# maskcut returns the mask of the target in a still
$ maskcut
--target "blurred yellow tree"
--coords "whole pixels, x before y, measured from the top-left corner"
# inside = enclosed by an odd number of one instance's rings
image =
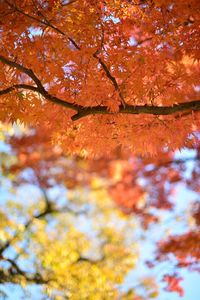
[[[90,180],[83,175],[86,167],[86,162],[65,157],[56,149],[47,150],[44,138],[42,146],[37,148],[37,156],[33,149],[35,142],[29,131],[27,136],[23,137],[22,149],[17,154],[11,151],[2,153],[1,169],[2,173],[1,181],[3,194],[7,193],[0,212],[0,284],[13,283],[25,287],[35,283],[42,287],[42,292],[52,299],[93,299],[97,300],[106,299],[133,299],[134,289],[124,292],[120,292],[120,287],[129,271],[135,267],[139,254],[139,250],[133,234],[135,227],[134,217],[124,215],[110,198],[106,187],[106,183],[102,178],[98,178],[95,173],[91,173]],[[154,295],[158,287],[146,285],[147,293]],[[30,136],[32,141],[29,158],[28,153]],[[7,135],[13,134],[13,130],[4,127],[7,131]],[[13,136],[14,144],[17,145],[17,140]],[[54,158],[49,159],[50,151]],[[22,164],[28,157],[28,163]],[[67,165],[72,167],[67,172]],[[80,174],[80,168],[82,172],[82,178]],[[80,182],[76,180],[76,175]]]

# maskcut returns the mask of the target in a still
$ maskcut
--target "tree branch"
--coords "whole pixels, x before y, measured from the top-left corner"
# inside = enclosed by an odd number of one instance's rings
[[[26,281],[38,284],[44,284],[48,283],[48,280],[46,280],[38,273],[30,274],[25,271],[22,270],[15,261],[9,258],[1,257],[2,260],[5,261],[9,262],[11,266],[9,269],[5,270],[0,269],[0,283],[12,282],[16,282],[15,279],[16,277],[16,280],[18,276],[23,276],[26,280]]]
[[[9,93],[18,89],[24,89],[31,90],[37,92],[38,92],[38,88],[35,87],[30,85],[22,84],[18,84],[14,85],[3,90],[0,90],[0,96],[5,94]]]
[[[12,91],[16,88],[22,88],[29,89],[36,92],[40,93],[43,97],[50,101],[54,103],[74,110],[79,111],[79,106],[63,100],[54,96],[49,94],[48,91],[47,92],[39,79],[32,70],[27,68],[20,64],[10,60],[1,55],[0,56],[0,61],[5,64],[13,68],[15,68],[24,73],[30,78],[33,80],[37,87],[26,85],[22,85],[18,84],[5,89],[1,91],[0,90],[0,95],[2,95]]]
[[[78,120],[89,115],[104,114],[110,115],[121,114],[135,114],[135,115],[139,114],[158,115],[156,116],[163,115],[172,115],[178,113],[196,111],[200,111],[200,100],[197,100],[175,104],[172,106],[136,105],[126,105],[125,107],[122,105],[119,106],[119,110],[116,114],[108,110],[108,107],[99,105],[90,107],[86,107],[69,102],[52,95],[47,92],[39,79],[32,70],[27,68],[20,64],[12,61],[0,55],[0,61],[7,65],[12,66],[10,67],[15,68],[29,76],[33,80],[37,87],[29,85],[23,84],[17,84],[0,91],[0,95],[3,95],[12,91],[17,88],[18,89],[22,88],[25,89],[40,93],[45,99],[51,102],[76,111],[78,112],[70,118],[74,121]]]
[[[117,114],[135,114],[135,115],[139,114],[158,115],[156,116],[163,115],[172,115],[178,113],[180,113],[186,111],[200,111],[200,100],[195,100],[193,101],[180,103],[172,106],[163,106],[135,105],[137,106],[131,105],[126,105],[126,107],[121,106],[119,107],[119,111],[116,113],[110,112],[106,106],[99,106],[87,107],[80,109],[78,113],[72,116],[72,120],[74,121],[80,119],[89,115],[104,114],[114,115]]]
[[[29,69],[20,64],[10,60],[1,55],[0,56],[0,61],[9,66],[13,68],[15,68],[27,75],[29,77],[34,81],[38,88],[39,89],[43,92],[45,92],[45,90],[42,84],[41,83],[41,82],[31,69]]]
[[[108,77],[108,78],[112,83],[119,96],[120,99],[123,106],[124,107],[126,107],[126,104],[123,96],[121,92],[118,84],[115,78],[110,72],[110,71],[106,65],[102,60],[103,59],[99,58],[97,54],[99,52],[95,52],[93,55],[94,58],[98,60],[99,63],[105,72],[107,77]]]

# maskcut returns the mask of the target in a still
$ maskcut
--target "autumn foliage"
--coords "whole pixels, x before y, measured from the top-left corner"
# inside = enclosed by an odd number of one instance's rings
[[[0,297],[4,296],[1,287],[9,283],[20,286],[25,289],[32,284],[39,286],[40,294],[55,300],[104,299],[147,300],[159,297],[160,285],[168,292],[175,292],[182,298],[184,293],[182,270],[199,272],[200,247],[200,207],[199,203],[200,179],[200,6],[199,0],[186,1],[182,0],[107,0],[103,1],[89,0],[2,0],[0,4],[0,138],[0,192],[12,198],[2,201],[0,212]],[[140,279],[129,288],[123,289],[124,282],[140,261],[140,243],[153,239],[154,251],[143,264],[149,268],[150,276]],[[180,189],[196,196],[184,206],[182,214],[176,215]],[[153,274],[153,270],[164,263],[170,264],[170,270],[166,269],[159,280]],[[171,227],[165,224],[167,214],[173,219]],[[186,154],[179,157],[176,151],[184,148]]]
[[[1,120],[13,122],[18,120],[26,124],[37,126],[41,131],[45,127],[55,143],[62,144],[65,151],[91,156],[109,153],[117,147],[121,147],[143,155],[158,153],[166,147],[173,150],[186,145],[190,146],[198,144],[199,114],[200,107],[199,92],[199,38],[200,6],[198,0],[186,1],[133,1],[123,0],[89,1],[31,1],[5,0],[0,3],[1,29],[0,33],[1,43],[0,61],[1,65],[0,78],[2,84],[0,94]]]

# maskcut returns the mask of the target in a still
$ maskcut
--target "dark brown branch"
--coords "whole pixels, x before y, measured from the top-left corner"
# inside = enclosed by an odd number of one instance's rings
[[[68,102],[50,94],[45,89],[41,82],[32,70],[27,68],[22,65],[12,61],[0,55],[0,61],[10,66],[19,70],[29,76],[33,80],[37,87],[26,85],[15,85],[4,90],[0,91],[0,95],[13,91],[15,87],[29,89],[36,92],[40,93],[45,99],[51,102],[73,110],[77,111],[77,114],[73,115],[72,118],[73,121],[80,119],[89,115],[105,114],[113,115],[117,113],[110,112],[106,106],[99,106],[101,105],[90,107],[86,107],[72,103]],[[200,100],[195,100],[193,101],[180,103],[172,106],[136,105],[125,105],[127,106],[120,105],[119,108],[118,114],[143,114],[158,115],[156,116],[163,115],[170,115],[178,113],[196,111],[200,111]]]
[[[123,106],[124,108],[126,105],[126,104],[123,96],[121,92],[117,82],[114,76],[113,77],[110,71],[106,65],[102,60],[102,59],[98,57],[97,53],[96,51],[93,55],[94,58],[98,60],[99,63],[105,72],[107,77],[108,77],[108,78],[112,83],[119,96],[120,99]]]
[[[26,280],[26,281],[38,284],[44,284],[48,283],[48,280],[46,280],[38,273],[31,274],[21,269],[15,261],[9,258],[1,257],[2,260],[5,261],[9,262],[11,266],[9,269],[4,270],[0,269],[0,283],[13,282],[18,282],[17,277],[19,276],[23,276]]]
[[[68,39],[74,46],[77,50],[81,50],[80,46],[71,38],[69,36]]]
[[[10,60],[1,55],[0,56],[0,61],[9,66],[13,68],[15,68],[24,73],[30,78],[31,78],[36,85],[38,87],[30,86],[29,85],[29,89],[36,92],[40,93],[43,97],[50,101],[54,103],[74,110],[79,111],[79,106],[63,100],[52,95],[51,95],[47,92],[39,79],[32,70],[27,68],[20,64]],[[12,91],[16,88],[22,88],[28,89],[28,85],[15,85],[0,91],[0,95],[2,95]]]
[[[196,100],[194,101],[186,102],[173,105],[174,106],[161,106],[135,105],[137,106],[131,105],[126,105],[126,107],[120,106],[117,114],[121,113],[122,114],[141,114],[158,115],[156,116],[163,115],[172,115],[178,113],[180,113],[186,111],[199,111],[200,109],[200,100]],[[103,114],[107,114],[114,115],[114,113],[110,112],[106,106],[95,106],[93,107],[87,107],[80,109],[78,113],[72,116],[72,120],[74,121],[80,119],[89,115]]]
[[[29,69],[20,64],[10,60],[1,55],[0,56],[0,61],[9,66],[13,68],[15,68],[22,72],[31,78],[35,83],[40,91],[45,92],[45,90],[42,84],[41,83],[41,82],[31,69]]]
[[[30,85],[22,84],[17,84],[15,85],[14,85],[3,90],[0,90],[0,96],[11,92],[19,89],[24,89],[31,90],[37,92],[38,92],[38,89],[35,87]]]

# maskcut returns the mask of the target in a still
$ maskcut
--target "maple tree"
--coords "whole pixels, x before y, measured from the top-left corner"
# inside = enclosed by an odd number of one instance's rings
[[[158,288],[153,280],[147,279],[144,285],[145,295],[137,294],[137,288],[124,293],[118,288],[135,264],[136,257],[132,248],[128,249],[127,244],[135,247],[134,240],[128,240],[125,233],[132,224],[133,219],[138,220],[142,230],[148,232],[153,225],[159,227],[161,211],[172,212],[175,206],[174,194],[177,186],[181,184],[198,194],[200,167],[199,159],[200,93],[200,48],[200,4],[198,0],[184,1],[154,0],[107,0],[103,1],[87,0],[2,0],[0,4],[0,121],[4,123],[24,124],[28,129],[16,136],[2,135],[12,152],[2,155],[1,169],[3,178],[7,178],[14,192],[30,185],[39,191],[39,197],[27,206],[9,200],[0,212],[0,283],[11,282],[22,286],[33,283],[43,286],[43,293],[49,294],[54,299],[64,299],[68,297],[75,299],[104,299],[104,297],[128,299],[149,299],[157,296]],[[157,241],[157,250],[153,259],[146,264],[152,267],[161,262],[176,258],[175,271],[162,277],[168,291],[175,291],[182,297],[180,268],[199,271],[199,204],[196,200],[189,213],[189,220],[192,224],[181,234],[174,233]],[[96,236],[93,243],[77,226],[79,216],[89,216],[89,220],[94,224]],[[183,147],[196,153],[192,158],[176,159],[173,151]],[[54,199],[52,192],[54,188],[60,190],[67,189],[67,201],[63,203],[61,198]],[[116,226],[108,227],[112,219],[116,225],[126,220],[122,231]],[[190,159],[195,162],[190,173],[186,175],[187,163]],[[28,259],[28,272],[20,265]],[[92,255],[94,247],[98,253],[97,257]],[[80,157],[97,158],[83,161]],[[116,272],[115,267],[120,259],[120,266]],[[67,289],[63,284],[66,279],[68,283]],[[80,294],[76,295],[79,282]],[[148,158],[157,154],[157,158]]]
[[[190,146],[200,142],[198,137],[200,104],[199,73],[199,42],[200,6],[198,0],[186,1],[138,0],[134,1],[122,0],[109,0],[101,1],[87,0],[81,1],[25,0],[6,0],[0,2],[1,32],[0,30],[1,46],[0,60],[1,66],[0,75],[1,87],[0,94],[1,120],[13,122],[17,120],[26,124],[37,126],[41,130],[45,127],[55,143],[62,144],[65,151],[91,156],[109,153],[117,147],[122,147],[143,155],[161,152],[166,148],[174,150],[183,146]]]

